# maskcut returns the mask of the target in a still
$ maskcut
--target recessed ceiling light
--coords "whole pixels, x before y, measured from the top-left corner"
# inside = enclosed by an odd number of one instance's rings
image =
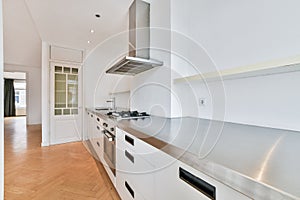
[[[96,18],[100,18],[102,16],[100,14],[96,13],[95,16]]]
[[[94,30],[92,29],[89,31],[92,33],[94,33]]]
[[[92,41],[88,41],[86,42],[90,44],[91,42]]]

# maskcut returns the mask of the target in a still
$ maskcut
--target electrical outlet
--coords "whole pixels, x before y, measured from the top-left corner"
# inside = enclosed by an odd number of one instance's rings
[[[199,98],[199,106],[205,106],[206,102],[206,99],[204,98]]]

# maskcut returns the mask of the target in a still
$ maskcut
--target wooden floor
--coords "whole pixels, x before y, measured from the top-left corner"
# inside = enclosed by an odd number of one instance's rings
[[[25,117],[17,117],[15,118],[5,118],[5,196],[5,200],[13,200],[18,199],[27,200],[87,200],[96,199],[115,200],[119,198],[111,183],[102,168],[98,169],[94,160],[85,149],[81,142],[59,145],[48,147],[40,147],[41,141],[41,125],[26,126],[25,121]]]

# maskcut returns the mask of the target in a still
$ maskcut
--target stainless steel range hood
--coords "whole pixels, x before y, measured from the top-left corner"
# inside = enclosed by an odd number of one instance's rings
[[[135,0],[130,7],[129,12],[129,55],[123,58],[117,62],[110,68],[105,72],[107,73],[127,75],[135,75],[142,72],[146,71],[155,67],[162,66],[163,62],[152,59],[150,59],[150,4],[141,0]]]

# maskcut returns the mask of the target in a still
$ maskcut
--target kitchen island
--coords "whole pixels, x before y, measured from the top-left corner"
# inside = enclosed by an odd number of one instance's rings
[[[89,109],[88,110],[103,119],[109,120],[122,130],[165,153],[208,176],[253,199],[299,199],[300,195],[300,175],[297,170],[300,169],[300,162],[297,158],[297,152],[300,152],[300,135],[298,132],[231,123],[190,117],[174,118],[167,118],[152,116],[147,118],[134,120],[118,120],[112,119],[105,115],[106,112]]]

